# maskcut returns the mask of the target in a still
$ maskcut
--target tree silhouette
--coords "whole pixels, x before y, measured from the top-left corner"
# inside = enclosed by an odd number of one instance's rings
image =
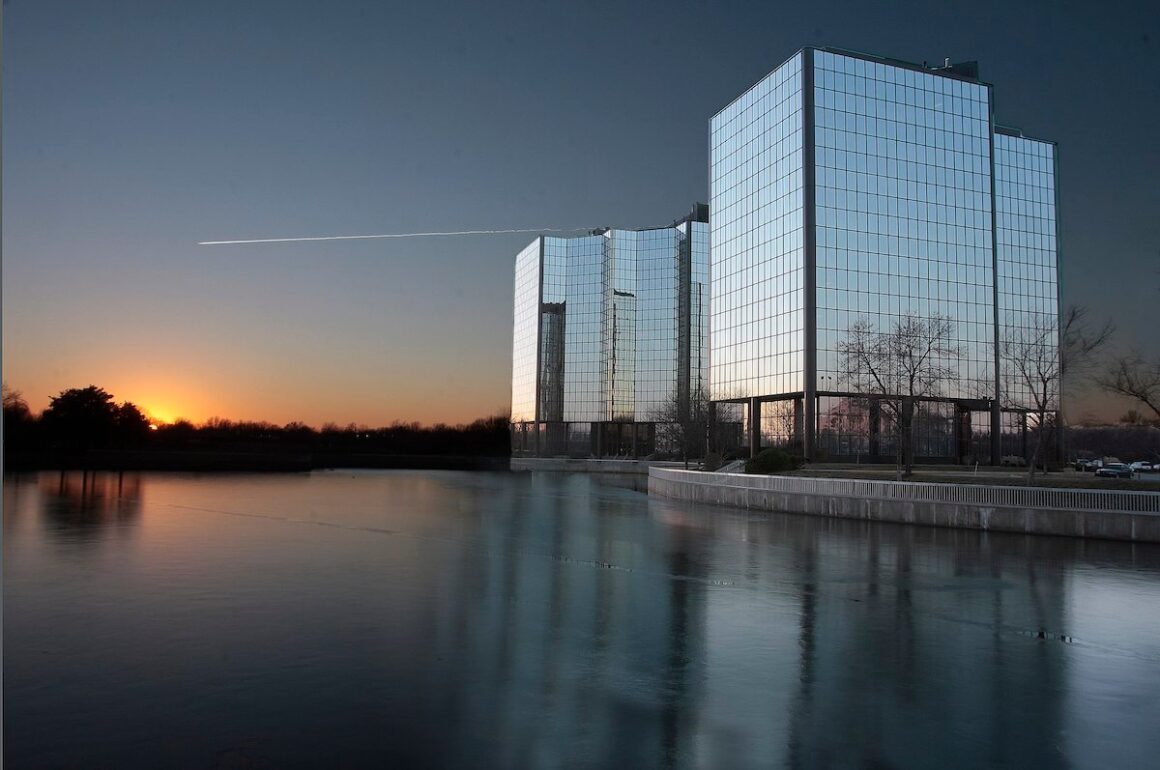
[[[1098,384],[1106,391],[1133,399],[1149,409],[1160,419],[1160,358],[1150,360],[1138,354],[1134,353],[1116,359],[1108,371],[1097,378]]]
[[[1116,326],[1109,321],[1100,326],[1093,325],[1087,306],[1071,305],[1066,308],[1060,321],[1059,362],[1061,379],[1065,377],[1073,384],[1090,378],[1093,370],[1103,357],[1099,354],[1112,340],[1116,332]]]
[[[3,413],[6,427],[10,420],[17,421],[31,420],[31,412],[21,392],[10,388],[5,381],[2,385]]]
[[[1004,364],[1003,396],[1007,407],[1029,410],[1035,421],[1035,440],[1028,468],[1028,483],[1032,482],[1056,419],[1054,413],[1059,407],[1063,360],[1059,349],[1060,329],[1054,317],[1036,315],[1024,325],[1017,325],[1013,319],[1009,320],[1000,347],[1000,354]]]
[[[150,433],[150,423],[141,411],[133,403],[126,401],[116,407],[115,420],[115,441],[122,446],[135,446],[145,441]]]
[[[938,314],[927,318],[914,315],[904,315],[887,332],[879,331],[869,318],[858,319],[850,328],[845,339],[838,343],[838,349],[847,381],[853,384],[857,391],[879,397],[879,404],[890,419],[896,434],[897,464],[900,479],[911,475],[914,460],[913,429],[916,400],[940,396],[943,385],[955,374],[949,363],[959,356],[959,349],[952,344],[953,326],[949,318]]]
[[[687,403],[681,399],[675,390],[660,404],[653,415],[656,426],[657,441],[659,446],[675,449],[679,454],[687,469],[690,457],[704,457],[711,413],[707,396],[704,390],[698,386],[688,396]]]
[[[11,389],[6,382],[2,385],[3,403],[3,436],[5,449],[27,449],[30,438],[36,426],[34,418],[28,405],[19,391]]]
[[[136,406],[129,402],[117,404],[111,394],[99,387],[91,385],[84,388],[69,389],[50,399],[50,404],[41,417],[41,423],[49,438],[61,448],[85,450],[118,446],[131,446],[143,441],[149,432],[149,422]]]

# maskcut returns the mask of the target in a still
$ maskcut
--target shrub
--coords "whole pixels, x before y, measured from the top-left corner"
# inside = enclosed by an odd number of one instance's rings
[[[756,456],[746,461],[745,472],[752,474],[765,474],[796,470],[802,466],[803,460],[800,456],[792,455],[781,449],[770,448],[763,450]]]

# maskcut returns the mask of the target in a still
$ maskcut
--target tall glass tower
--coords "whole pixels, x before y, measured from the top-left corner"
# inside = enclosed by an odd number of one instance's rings
[[[649,456],[659,448],[656,428],[688,411],[692,403],[707,397],[708,208],[698,203],[689,215],[667,227],[637,230],[609,229],[571,238],[540,236],[516,256],[513,332],[512,439],[513,454],[548,456]]]
[[[933,361],[942,375],[915,403],[914,448],[920,458],[997,463],[1004,450],[1000,438],[1026,442],[1027,414],[1035,411],[1036,397],[1001,354],[1012,338],[1037,339],[1045,359],[1058,358],[1059,274],[1055,145],[994,125],[991,85],[979,81],[976,63],[927,66],[838,50],[805,48],[712,117],[710,124],[711,241],[710,392],[714,402],[746,404],[749,445],[797,440],[808,458],[889,458],[895,451],[883,400],[908,396],[885,387],[871,393],[849,367],[852,336],[862,331],[884,339],[908,321],[942,320],[948,332]],[[1048,408],[1058,410],[1058,380]]]

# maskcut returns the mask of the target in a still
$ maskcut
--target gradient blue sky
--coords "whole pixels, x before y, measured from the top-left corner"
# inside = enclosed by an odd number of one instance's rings
[[[979,59],[983,79],[994,83],[998,121],[1060,143],[1065,297],[1119,323],[1122,343],[1160,352],[1156,307],[1160,302],[1160,11],[1155,3],[729,3],[692,3],[70,2],[10,0],[3,7],[3,378],[38,410],[59,390],[95,383],[163,418],[216,416],[311,423],[461,422],[508,407],[513,259],[530,235],[208,248],[194,245],[206,239],[523,227],[667,224],[707,197],[707,123],[709,116],[803,45],[833,45],[918,61]]]

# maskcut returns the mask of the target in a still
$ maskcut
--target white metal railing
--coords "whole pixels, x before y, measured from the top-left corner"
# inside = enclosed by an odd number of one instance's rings
[[[1120,512],[1160,513],[1160,492],[1007,486],[852,479],[843,479],[756,475],[729,473],[711,473],[654,467],[650,469],[650,476],[665,480],[713,486],[721,486],[787,493],[893,500],[954,503],[985,506]]]

